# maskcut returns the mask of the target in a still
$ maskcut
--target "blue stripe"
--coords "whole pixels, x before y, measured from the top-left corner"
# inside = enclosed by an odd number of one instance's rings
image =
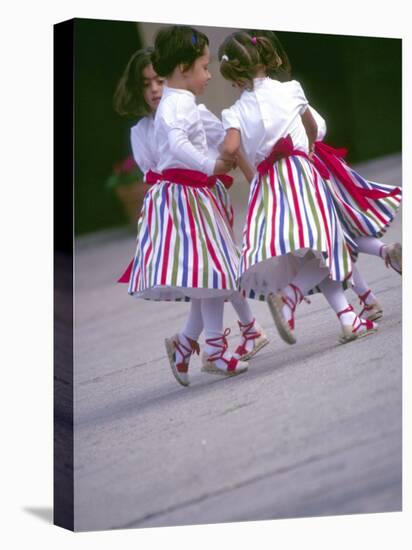
[[[215,270],[213,268],[213,288],[218,288],[218,276]]]
[[[279,242],[282,255],[285,254],[286,250],[284,239],[284,219],[285,217],[284,194],[280,180],[279,172],[278,168],[278,164],[276,163],[273,169],[277,172],[277,177],[275,181],[275,185],[277,184],[279,190],[280,200],[280,219],[279,228],[277,228],[280,238],[280,242]]]
[[[342,184],[336,183],[335,185],[337,186],[340,193],[344,199],[346,203],[348,203],[350,208],[354,211],[354,215],[359,219],[360,223],[366,225],[371,235],[376,236],[377,232],[373,225],[367,217],[361,211],[359,206],[351,206],[356,205],[356,201],[349,195],[349,199],[344,189]],[[340,180],[335,179],[335,182],[338,182]],[[339,205],[338,206],[339,209]]]
[[[188,285],[188,240],[185,228],[185,217],[183,204],[181,195],[182,191],[182,186],[178,185],[178,207],[181,218],[181,225],[183,241],[183,263],[182,270],[183,268],[182,279],[182,284],[181,282],[182,287],[187,287]]]
[[[325,183],[324,190],[327,202],[330,222],[331,227],[334,232],[333,246],[333,250],[332,250],[336,272],[336,279],[340,281],[340,269],[339,258],[340,260],[339,247],[337,225],[336,221],[335,210],[332,198],[328,189],[327,189]]]
[[[233,267],[225,240],[222,235],[219,228],[217,228],[221,243],[222,243],[222,247],[229,266],[229,269],[231,273],[235,281],[236,279],[236,274],[233,268]],[[224,266],[221,267],[224,269]]]
[[[261,225],[259,230],[259,234],[256,252],[255,257],[255,263],[258,263],[258,259],[259,251],[261,251],[262,242],[263,238],[263,232],[266,222],[264,208],[262,210],[262,220]],[[263,192],[262,194],[262,201],[263,199]]]
[[[384,187],[380,187],[379,185],[373,184],[363,178],[353,170],[351,170],[351,174],[358,182],[361,186],[367,189],[374,189],[372,188],[388,191],[388,189]],[[381,210],[383,214],[387,216],[392,220],[393,218],[390,211],[387,209],[382,200],[378,199],[374,203],[375,207],[376,206]],[[390,190],[394,189],[389,186]]]

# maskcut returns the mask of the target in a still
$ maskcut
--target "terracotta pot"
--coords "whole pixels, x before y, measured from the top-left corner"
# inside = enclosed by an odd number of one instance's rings
[[[115,188],[117,196],[123,205],[124,211],[130,223],[134,224],[137,222],[142,206],[145,194],[149,186],[141,182],[137,181],[138,182],[125,185],[119,185]]]

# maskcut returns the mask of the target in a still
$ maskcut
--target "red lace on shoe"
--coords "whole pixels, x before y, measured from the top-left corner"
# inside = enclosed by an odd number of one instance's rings
[[[238,324],[241,331],[242,337],[245,340],[236,348],[235,353],[241,356],[245,355],[248,351],[246,347],[246,341],[254,340],[260,337],[261,332],[257,331],[255,327],[255,318],[250,323],[246,324],[242,324],[239,320]]]
[[[291,283],[287,286],[290,286],[294,292],[294,300],[288,296],[282,294],[282,301],[290,308],[291,312],[291,319],[288,320],[289,327],[293,332],[295,325],[295,320],[294,315],[296,308],[296,306],[304,300],[308,303],[311,302],[306,298],[305,298],[300,288],[295,285]]]
[[[208,356],[208,361],[215,361],[221,359],[226,365],[226,370],[229,372],[236,370],[236,368],[238,361],[233,355],[229,360],[224,357],[224,353],[225,353],[228,347],[228,343],[226,338],[231,332],[228,327],[224,332],[222,336],[214,338],[206,339],[205,342],[209,345],[218,349],[219,350],[209,355]]]
[[[180,353],[183,358],[183,361],[179,363],[176,363],[176,371],[183,373],[188,373],[188,367],[190,358],[193,353],[197,353],[199,356],[200,348],[198,342],[186,336],[187,341],[188,340],[190,344],[190,348],[188,347],[178,339],[173,341],[176,350]]]
[[[363,304],[364,306],[359,315],[359,317],[362,317],[363,314],[366,310],[367,312],[373,309],[373,304],[368,305],[366,302],[367,297],[368,297],[371,292],[371,291],[369,288],[363,295],[359,295],[359,300],[361,305]]]
[[[362,319],[358,316],[357,316],[355,312],[355,317],[352,324],[352,332],[356,334],[356,333],[359,329],[362,326],[366,326],[367,330],[371,330],[374,326],[373,322],[367,319]],[[353,308],[350,304],[347,308],[337,313],[339,319],[341,315],[345,313],[354,312]],[[358,324],[356,325],[357,320]]]

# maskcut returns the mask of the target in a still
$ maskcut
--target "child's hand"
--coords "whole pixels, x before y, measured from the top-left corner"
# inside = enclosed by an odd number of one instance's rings
[[[227,160],[222,158],[218,158],[216,161],[215,165],[214,174],[221,174],[229,172],[233,167],[233,163],[234,164],[232,160]]]

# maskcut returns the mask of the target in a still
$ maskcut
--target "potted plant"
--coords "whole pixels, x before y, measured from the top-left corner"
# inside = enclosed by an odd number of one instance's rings
[[[124,211],[130,223],[136,223],[139,216],[145,194],[148,188],[147,184],[143,183],[144,178],[142,173],[131,155],[113,166],[113,171],[106,183],[107,188],[114,191],[123,205]]]

